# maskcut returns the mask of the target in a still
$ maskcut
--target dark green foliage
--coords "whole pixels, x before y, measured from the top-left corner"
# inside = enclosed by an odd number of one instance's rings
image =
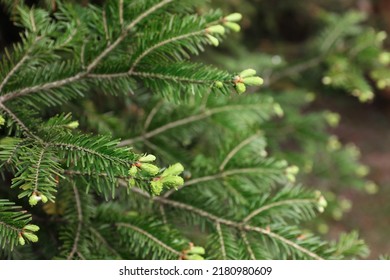
[[[239,96],[234,92],[237,76],[216,68],[188,61],[189,56],[198,54],[208,46],[230,35],[223,27],[211,28],[225,22],[220,10],[202,14],[194,14],[194,1],[162,0],[106,1],[103,6],[81,6],[58,2],[56,7],[32,8],[22,5],[15,7],[7,1],[17,25],[22,28],[21,41],[5,51],[0,66],[0,109],[5,120],[1,142],[0,155],[3,178],[1,195],[9,192],[11,200],[19,198],[24,205],[28,196],[30,205],[28,209],[43,221],[38,236],[59,236],[54,249],[40,241],[41,258],[82,259],[186,259],[194,257],[213,259],[299,259],[352,258],[365,256],[367,249],[355,234],[342,236],[340,242],[327,242],[303,228],[302,222],[313,218],[326,207],[326,200],[320,192],[306,189],[295,182],[299,167],[289,163],[293,156],[277,154],[281,144],[275,134],[275,127],[291,126],[299,132],[293,135],[313,154],[311,143],[320,139],[325,144],[324,122],[319,128],[319,136],[311,135],[308,127],[323,118],[314,114],[302,118],[294,107],[285,120],[278,122],[275,117],[280,115],[284,99],[271,97],[272,93],[251,94]],[[10,200],[0,200],[0,242],[7,258],[21,258],[29,256],[10,252],[18,241],[18,236],[30,220],[30,215],[10,212]],[[205,254],[191,255],[192,242],[207,249]],[[92,134],[94,130],[104,131],[106,135]],[[112,110],[111,115],[103,115],[104,110]],[[65,109],[75,112],[73,118]],[[154,165],[155,156],[161,168]],[[79,102],[82,97],[90,102]]]

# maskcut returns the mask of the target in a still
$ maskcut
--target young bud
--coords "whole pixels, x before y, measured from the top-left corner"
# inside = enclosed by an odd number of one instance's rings
[[[248,78],[243,78],[243,82],[247,85],[254,86],[259,86],[263,84],[264,82],[264,80],[262,78],[258,77],[246,77]]]
[[[40,229],[37,225],[29,224],[30,225],[26,225],[23,229],[25,230],[29,230],[33,232],[35,232],[39,230]]]
[[[162,173],[161,177],[173,176],[177,176],[178,175],[184,171],[184,168],[182,164],[178,163],[177,163],[170,166]]]
[[[381,64],[386,65],[390,63],[390,53],[388,52],[383,52],[379,54],[378,60]]]
[[[225,22],[224,25],[225,26],[231,30],[235,32],[240,32],[241,28],[240,25],[234,22]]]
[[[3,126],[5,124],[5,120],[1,114],[0,116],[0,126]]]
[[[204,258],[202,256],[195,254],[191,255],[186,255],[185,258],[187,260],[204,260]]]
[[[239,73],[239,76],[242,78],[252,77],[252,76],[256,75],[257,71],[256,73],[256,70],[252,69],[246,69]]]
[[[217,38],[209,34],[207,34],[207,38],[209,39],[210,43],[216,47],[220,46],[219,45],[219,42]]]
[[[212,26],[211,26],[207,28],[206,27],[206,32],[210,33],[211,34],[217,34],[224,35],[225,31],[225,28],[221,25],[216,25]]]
[[[31,195],[29,199],[29,203],[31,206],[35,206],[38,202],[38,201],[42,200],[40,199],[42,198],[34,194],[32,195]]]
[[[161,180],[157,180],[155,181],[151,181],[151,189],[153,194],[155,195],[159,195],[163,189],[163,182],[162,184]]]
[[[235,86],[235,88],[237,92],[239,95],[245,92],[246,91],[246,87],[244,83],[238,82]]]
[[[21,246],[25,245],[25,239],[20,235],[19,234],[19,239],[18,240],[20,245],[23,245]]]
[[[277,116],[281,118],[282,117],[284,116],[284,112],[281,106],[279,105],[281,104],[275,103],[273,106],[274,111]]]
[[[137,174],[138,170],[138,168],[134,165],[132,165],[132,166],[128,172],[129,175],[131,176],[135,176]]]
[[[238,13],[233,13],[224,17],[224,20],[230,22],[236,22],[241,20],[242,18],[242,14]]]
[[[32,233],[26,232],[24,232],[22,233],[24,237],[32,242],[37,242],[38,240],[38,236]]]
[[[162,181],[163,185],[169,188],[176,188],[183,185],[184,183],[184,181],[182,177],[178,176],[166,176],[161,178],[161,183]]]
[[[78,121],[74,121],[69,123],[64,127],[71,129],[75,129],[79,126],[79,122]]]
[[[298,167],[294,165],[290,166],[286,168],[286,173],[295,175],[298,174],[299,170],[299,167]]]
[[[328,111],[326,111],[325,114],[325,119],[329,125],[329,126],[333,127],[337,127],[340,121],[340,115],[337,113],[332,112]]]
[[[141,170],[142,170],[150,175],[154,176],[155,175],[159,172],[160,168],[152,164],[146,163],[144,163],[140,165]]]
[[[223,83],[220,81],[216,81],[215,83],[214,81],[214,86],[218,88],[223,88]]]
[[[139,159],[140,162],[152,162],[156,160],[156,157],[154,155],[150,154],[146,156],[144,156],[140,158]]]
[[[205,253],[205,249],[202,247],[198,246],[194,246],[189,250],[188,249],[187,254],[193,254],[204,255]]]
[[[40,197],[43,203],[47,203],[48,199],[45,195],[41,194]]]
[[[321,195],[318,200],[318,205],[321,207],[325,208],[327,206],[327,202],[324,196]]]

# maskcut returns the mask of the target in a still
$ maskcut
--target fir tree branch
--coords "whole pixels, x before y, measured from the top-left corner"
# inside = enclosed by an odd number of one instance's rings
[[[22,58],[20,60],[11,70],[4,79],[0,85],[0,91],[1,93],[4,86],[5,86],[8,81],[14,74],[23,64],[29,57],[29,55],[27,51]]]
[[[111,44],[110,39],[109,33],[108,30],[107,19],[106,12],[103,8],[102,12],[103,24],[106,40],[108,45],[110,45]]]
[[[247,238],[246,232],[242,230],[240,230],[240,234],[246,246],[246,248],[250,257],[252,260],[256,260],[256,258],[251,247],[249,242]]]
[[[41,163],[44,155],[47,148],[47,145],[44,145],[38,157],[37,163],[35,168],[34,183],[34,188],[33,193],[37,192],[39,184],[39,177],[41,169]]]
[[[249,109],[258,108],[258,105],[226,105],[228,106],[223,106],[204,111],[198,115],[194,115],[168,123],[144,134],[130,139],[124,140],[117,145],[120,147],[133,144],[134,143],[148,139],[164,132],[168,130],[194,122],[207,118],[215,114],[226,112],[233,110],[239,110],[243,109],[247,110]]]
[[[119,0],[119,19],[121,27],[123,27],[124,23],[123,12],[123,7],[124,3],[123,0]]]
[[[100,242],[115,256],[119,259],[123,258],[122,257],[108,242],[94,227],[90,227],[89,229],[93,235],[95,235]]]
[[[226,165],[235,155],[237,153],[244,147],[250,143],[257,138],[258,138],[259,134],[259,132],[257,132],[257,133],[251,136],[244,140],[231,150],[227,156],[225,158],[221,164],[219,168],[220,171],[223,171]]]
[[[283,205],[289,205],[289,204],[293,205],[296,203],[314,203],[317,201],[314,199],[290,199],[288,200],[278,201],[264,206],[257,209],[252,212],[246,217],[243,220],[243,224],[248,223],[251,219],[264,211],[271,209],[271,208]]]
[[[72,186],[75,198],[77,213],[78,214],[77,217],[78,221],[76,233],[72,249],[67,258],[69,260],[73,258],[73,257],[76,252],[79,253],[78,250],[78,243],[80,238],[83,220],[83,216],[82,209],[81,205],[80,198],[78,191],[75,185],[73,183]]]
[[[164,100],[160,100],[153,108],[148,115],[145,121],[143,128],[143,133],[145,133],[149,127],[154,117],[162,106],[164,105]]]
[[[205,30],[199,30],[201,31],[196,31],[185,34],[167,39],[152,46],[147,49],[136,58],[134,62],[131,66],[129,71],[128,72],[130,76],[134,71],[134,70],[141,60],[150,53],[159,48],[163,46],[171,43],[189,38],[195,36],[197,36],[206,32]]]
[[[145,231],[140,228],[128,223],[116,223],[116,226],[119,227],[124,227],[129,228],[145,236],[163,248],[168,251],[176,255],[181,256],[181,252],[178,251],[171,247],[167,244],[158,239],[149,233]]]
[[[223,261],[227,259],[225,246],[224,241],[224,240],[221,228],[220,223],[217,222],[216,225],[216,229],[219,237],[221,252]]]

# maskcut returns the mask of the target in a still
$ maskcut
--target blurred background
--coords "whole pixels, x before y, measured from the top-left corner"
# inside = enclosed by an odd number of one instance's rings
[[[264,87],[251,89],[248,94],[269,94],[282,106],[274,111],[280,116],[262,127],[268,138],[268,153],[287,160],[301,169],[299,181],[306,186],[321,190],[330,204],[325,212],[307,225],[309,229],[325,236],[329,239],[336,239],[341,232],[356,230],[367,243],[371,251],[368,258],[373,259],[389,256],[390,252],[390,92],[390,40],[387,36],[390,32],[390,1],[380,0],[213,0],[198,9],[203,13],[211,9],[221,9],[226,14],[239,11],[243,16],[240,33],[229,33],[219,48],[210,47],[205,53],[196,59],[236,72],[249,68],[255,68],[265,81]],[[9,10],[4,5],[0,7],[0,50],[18,40],[20,30],[11,23]],[[28,0],[27,4],[45,6],[49,9],[56,9],[55,1]],[[80,109],[90,121],[94,110],[80,105]],[[99,4],[103,1],[84,1],[76,1],[83,5],[90,3]]]

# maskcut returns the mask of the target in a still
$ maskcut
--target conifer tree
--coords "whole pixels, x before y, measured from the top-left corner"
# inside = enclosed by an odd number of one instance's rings
[[[341,235],[339,241],[327,242],[304,228],[302,222],[313,218],[324,211],[328,203],[321,192],[301,186],[296,180],[299,168],[280,157],[267,153],[267,130],[284,111],[270,94],[245,94],[248,87],[261,85],[263,81],[253,69],[237,69],[232,73],[188,59],[210,46],[216,46],[233,32],[239,31],[240,13],[224,15],[218,10],[200,14],[195,12],[195,6],[203,1],[173,0],[121,0],[83,7],[73,3],[57,2],[35,7],[3,0],[16,25],[21,28],[20,41],[4,51],[0,66],[0,102],[2,134],[0,153],[2,179],[0,206],[0,245],[2,258],[120,259],[338,259],[363,257],[368,250],[355,232]]]

